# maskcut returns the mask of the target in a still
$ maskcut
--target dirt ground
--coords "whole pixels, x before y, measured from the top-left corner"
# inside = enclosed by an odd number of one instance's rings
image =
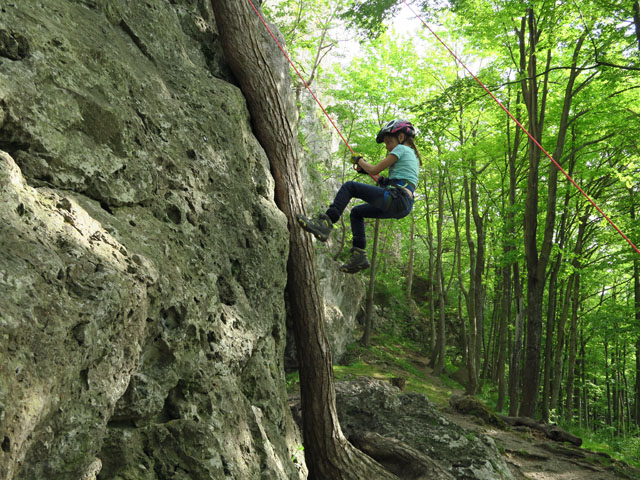
[[[525,427],[517,427],[510,431],[503,431],[492,426],[480,425],[473,416],[461,415],[447,408],[444,413],[450,420],[468,430],[487,435],[493,439],[498,447],[504,452],[505,459],[516,479],[524,480],[597,480],[640,479],[640,471],[613,459],[607,455],[596,453],[565,443],[556,442],[547,438],[542,434],[532,431]]]
[[[618,461],[605,454],[593,452],[570,444],[557,442],[549,439],[541,433],[525,427],[515,427],[507,432],[485,423],[477,417],[461,414],[450,408],[444,408],[443,413],[453,422],[467,430],[486,435],[492,438],[505,457],[506,462],[517,480],[619,480],[623,479],[640,480],[640,470]],[[435,384],[441,383],[440,379],[432,376],[426,359],[414,357],[412,363],[431,378]],[[453,393],[462,394],[462,390]]]

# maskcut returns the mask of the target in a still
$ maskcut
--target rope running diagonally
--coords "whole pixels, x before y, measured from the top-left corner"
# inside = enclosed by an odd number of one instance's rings
[[[552,162],[579,191],[595,208],[635,251],[640,255],[640,250],[621,230],[601,209],[564,169],[560,165],[540,144],[529,132],[494,95],[479,79],[460,59],[449,47],[429,26],[425,21],[406,0],[401,0],[409,9],[424,25],[429,31],[438,41],[463,67],[476,81],[507,114],[518,126]]]
[[[257,8],[251,0],[247,0],[264,26],[297,74],[318,105],[319,105],[322,111],[352,154],[352,155],[356,154],[342,133],[312,90],[305,80],[300,72],[293,62],[290,57],[269,26]],[[378,182],[380,176],[368,174],[374,181]]]

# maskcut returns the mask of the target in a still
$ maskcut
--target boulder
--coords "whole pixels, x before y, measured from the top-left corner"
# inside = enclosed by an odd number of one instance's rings
[[[477,480],[513,479],[512,474],[492,439],[485,435],[468,432],[448,419],[423,395],[415,393],[404,393],[387,382],[367,377],[361,377],[356,380],[336,383],[337,409],[343,431],[350,440],[401,478],[417,478],[442,479],[449,478]],[[294,416],[299,417],[296,404],[294,402]]]

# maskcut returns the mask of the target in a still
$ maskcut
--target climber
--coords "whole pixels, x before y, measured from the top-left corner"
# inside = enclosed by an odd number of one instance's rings
[[[388,179],[381,178],[377,186],[351,181],[344,183],[338,191],[333,202],[325,212],[312,219],[297,213],[296,219],[304,230],[311,233],[319,240],[324,242],[328,239],[333,227],[352,198],[357,198],[367,202],[353,207],[350,214],[353,243],[350,260],[339,269],[347,273],[355,273],[370,266],[365,249],[366,245],[364,218],[403,218],[411,212],[414,200],[413,193],[418,181],[418,174],[421,163],[420,155],[414,142],[415,130],[412,124],[406,120],[396,119],[387,123],[376,136],[377,143],[384,143],[388,154],[384,159],[375,165],[368,163],[359,155],[352,156],[352,162],[359,173],[374,176],[388,168],[390,173]]]

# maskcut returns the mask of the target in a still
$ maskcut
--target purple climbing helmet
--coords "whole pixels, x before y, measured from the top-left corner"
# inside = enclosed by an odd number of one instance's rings
[[[407,137],[415,137],[415,129],[409,121],[400,119],[394,119],[386,124],[379,132],[376,137],[376,143],[382,143],[385,135],[396,135],[400,133],[404,133]]]

